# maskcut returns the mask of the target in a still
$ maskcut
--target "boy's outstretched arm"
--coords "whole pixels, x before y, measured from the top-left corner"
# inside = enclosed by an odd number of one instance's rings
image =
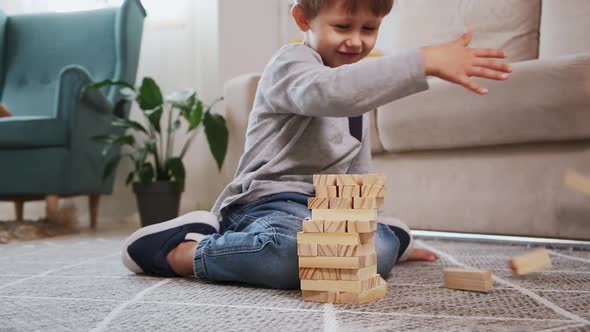
[[[511,67],[504,63],[494,60],[494,58],[506,58],[506,53],[501,50],[495,49],[481,49],[467,48],[472,39],[472,35],[471,31],[467,31],[462,37],[453,42],[446,44],[422,47],[422,58],[425,69],[426,75],[436,76],[447,81],[461,85],[468,89],[480,94],[485,94],[489,91],[473,81],[470,77],[479,77],[497,80],[504,80],[508,78],[511,71]]]

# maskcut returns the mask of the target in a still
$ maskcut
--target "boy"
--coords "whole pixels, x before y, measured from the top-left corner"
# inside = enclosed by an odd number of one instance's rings
[[[369,173],[371,169],[370,144],[368,138],[368,122],[362,115],[381,105],[428,88],[426,76],[430,74],[461,85],[479,94],[488,92],[469,78],[475,76],[499,80],[508,78],[509,67],[493,59],[506,57],[501,50],[467,48],[471,38],[468,32],[455,42],[406,51],[400,55],[383,57],[370,61],[360,61],[373,49],[382,18],[391,10],[393,0],[297,0],[292,9],[293,18],[305,35],[305,44],[289,44],[277,52],[262,74],[249,120],[244,153],[241,158],[235,178],[224,190],[213,207],[213,214],[201,211],[188,214],[167,222],[142,228],[128,238],[124,247],[123,262],[131,271],[168,277],[189,275],[209,280],[241,282],[271,288],[299,288],[296,234],[302,227],[302,220],[310,216],[306,199],[314,194],[312,174]],[[409,229],[400,223],[393,226],[379,224],[376,233],[377,264],[379,273],[386,278],[395,263],[408,259],[435,260],[436,256],[427,250],[413,250]]]

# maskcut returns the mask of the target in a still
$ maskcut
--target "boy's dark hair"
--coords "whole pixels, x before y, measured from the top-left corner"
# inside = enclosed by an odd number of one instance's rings
[[[350,13],[355,13],[359,6],[363,6],[370,9],[376,16],[384,17],[391,11],[394,0],[345,0],[345,6]],[[295,3],[301,6],[307,18],[314,18],[322,8],[331,4],[335,0],[294,0]]]

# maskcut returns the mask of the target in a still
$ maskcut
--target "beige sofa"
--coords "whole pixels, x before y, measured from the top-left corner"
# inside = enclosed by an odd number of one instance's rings
[[[385,214],[403,219],[414,229],[493,234],[533,236],[590,240],[590,198],[565,188],[563,184],[563,174],[567,168],[590,168],[590,6],[589,0],[514,0],[492,1],[466,0],[398,0],[385,29],[392,29],[393,47],[404,48],[449,41],[457,37],[466,25],[474,30],[473,47],[502,48],[508,52],[513,63],[513,74],[510,80],[503,82],[481,81],[491,91],[486,97],[478,96],[458,86],[433,78],[429,79],[430,90],[391,103],[371,112],[374,172],[387,174],[387,196]],[[244,143],[245,130],[259,75],[250,73],[227,82],[225,92],[230,145],[225,172],[229,177],[234,174]]]

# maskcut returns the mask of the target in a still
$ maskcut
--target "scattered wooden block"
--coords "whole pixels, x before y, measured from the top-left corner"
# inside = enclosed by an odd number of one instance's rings
[[[349,185],[358,185],[362,184],[361,181],[362,178],[361,175],[355,174],[341,174],[337,175],[337,180],[336,185],[340,186]]]
[[[313,209],[312,212],[312,220],[349,220],[372,221],[377,220],[377,211],[373,209]]]
[[[565,185],[574,190],[587,195],[590,195],[590,178],[574,170],[567,170],[564,176],[564,181]]]
[[[315,174],[317,175],[313,175],[313,185],[317,187],[318,186],[335,186],[337,183],[337,175],[331,174]]]
[[[311,257],[299,257],[299,267],[331,268],[344,269],[359,269],[367,266],[377,264],[376,253],[373,253],[365,256],[349,257],[325,257],[321,256]]]
[[[377,227],[377,222],[373,220],[366,221],[352,220],[348,220],[347,223],[347,227],[346,232],[351,233],[368,233],[376,231]]]
[[[551,260],[547,250],[543,248],[533,250],[526,254],[514,257],[509,261],[509,265],[511,269],[514,276],[518,276],[550,269],[552,266]]]
[[[310,197],[308,198],[308,202],[307,204],[309,209],[328,209],[329,207],[329,202],[330,198],[324,197]]]
[[[353,198],[351,197],[339,197],[335,198],[328,198],[329,202],[328,207],[317,207],[317,209],[325,208],[334,209],[352,209],[353,205]]]
[[[329,197],[338,197],[338,187],[336,186],[316,186],[315,189],[315,197],[320,197],[324,198]]]
[[[356,209],[379,209],[383,207],[384,203],[384,198],[382,197],[353,197],[353,208]]]
[[[449,268],[445,268],[443,271],[444,286],[447,288],[480,292],[489,292],[492,288],[492,272],[490,271],[477,270],[473,269]]]
[[[325,221],[324,222],[324,232],[329,233],[337,233],[335,232],[342,233],[346,233],[347,223],[345,220],[327,220]]]
[[[365,174],[361,175],[361,184],[364,185],[380,185],[385,186],[385,175],[379,174]]]
[[[361,188],[361,197],[376,197],[383,198],[385,194],[385,190],[383,185],[363,185]]]
[[[353,280],[349,281],[339,280],[315,280],[301,279],[301,289],[305,290],[326,291],[339,292],[360,293],[367,290],[378,286],[381,278],[379,275],[375,275],[363,280]]]
[[[304,220],[302,224],[303,232],[306,233],[319,233],[324,232],[324,221],[318,220]]]
[[[318,244],[317,247],[317,255],[315,256],[322,256],[337,257],[338,255],[338,244]],[[306,255],[309,256],[311,255]]]
[[[298,244],[298,256],[318,256],[318,245],[314,244],[308,244],[304,243],[302,244]]]
[[[360,197],[361,195],[361,187],[358,185],[339,185],[338,188],[338,197]]]

